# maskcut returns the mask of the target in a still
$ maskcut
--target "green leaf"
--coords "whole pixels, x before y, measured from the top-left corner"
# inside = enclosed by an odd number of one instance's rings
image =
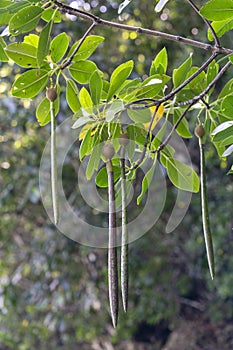
[[[108,176],[107,171],[105,166],[102,168],[101,168],[97,174],[95,181],[97,186],[101,188],[107,188],[108,186]],[[121,174],[121,170],[120,166],[114,165],[113,164],[113,169],[114,179],[114,183],[120,178]]]
[[[15,36],[25,32],[28,32],[34,29],[37,25],[41,16],[43,9],[39,7],[35,6],[29,6],[25,8],[24,8],[19,11],[10,19],[9,26],[9,30],[11,34]]]
[[[186,118],[184,117],[181,121],[176,129],[176,131],[181,137],[186,138],[192,138],[192,134],[190,132],[189,128],[189,124]],[[174,125],[182,114],[182,110],[174,110],[173,123]]]
[[[49,123],[51,119],[50,110],[50,101],[45,97],[40,103],[37,108],[36,111],[36,117],[40,126],[43,126]],[[54,112],[55,116],[58,114],[59,110],[60,103],[59,102],[59,97],[55,100],[54,105]]]
[[[6,44],[3,38],[1,36],[0,39],[0,62],[7,62],[8,60],[8,58],[6,54],[4,49],[6,46]]]
[[[151,113],[149,109],[137,110],[128,109],[127,112],[130,119],[136,123],[145,123],[150,122],[152,115],[151,117]]]
[[[60,61],[66,52],[69,45],[69,40],[67,34],[63,32],[64,33],[61,33],[52,40],[50,46],[51,58],[54,63],[56,63]]]
[[[233,1],[231,0],[212,0],[202,7],[200,11],[202,15],[206,18],[210,20],[222,21],[233,17]]]
[[[167,51],[165,47],[157,54],[157,55],[153,61],[151,65],[150,71],[150,75],[159,74],[165,74],[167,69],[168,61]]]
[[[44,10],[42,15],[41,17],[44,21],[49,22],[50,22],[52,18],[53,20],[53,22],[56,23],[60,23],[61,21],[61,15],[59,11],[56,11],[55,15],[54,13],[54,9],[49,9],[49,8],[45,10]]]
[[[180,66],[176,69],[173,70],[173,80],[174,88],[178,87],[179,85],[185,81],[186,77],[189,72],[191,68],[192,62],[192,55],[190,55],[190,57]]]
[[[233,144],[231,145],[223,152],[222,157],[226,157],[232,154],[233,152]]]
[[[221,109],[223,113],[223,114],[232,119],[233,115],[233,95],[230,95],[226,96],[223,100],[221,105]]]
[[[107,101],[109,101],[122,85],[130,74],[131,74],[133,68],[134,62],[131,60],[122,64],[115,69],[112,74],[110,80],[110,84],[107,99]]]
[[[67,83],[66,92],[66,99],[68,104],[70,108],[74,113],[78,112],[81,107],[78,96],[79,92],[77,87],[74,81],[70,79],[68,79],[66,83]]]
[[[87,116],[82,116],[84,117],[79,117],[75,122],[72,127],[72,129],[76,129],[88,123],[93,122],[93,119]]]
[[[19,98],[32,98],[36,96],[39,92],[43,90],[46,85],[48,81],[48,72],[42,69],[41,70],[33,69],[26,72],[19,76],[13,84],[12,89],[12,95]]]
[[[92,152],[90,156],[90,157],[86,170],[86,176],[88,180],[90,180],[94,173],[94,172],[98,167],[102,150],[102,149],[101,145],[95,145],[95,147],[93,147]]]
[[[137,99],[144,98],[152,98],[156,96],[161,90],[163,86],[163,83],[161,79],[157,79],[157,82],[155,83],[152,81],[146,85],[142,86],[136,93],[136,95],[135,95]]]
[[[184,190],[192,192],[198,192],[199,190],[199,180],[198,176],[194,170],[190,167],[174,158],[169,157],[163,152],[161,152],[161,160],[162,164],[166,167],[169,179],[170,179],[173,184],[174,185],[178,188]]]
[[[206,75],[204,71],[202,71],[198,76],[193,79],[193,80],[185,87],[189,89],[196,95],[200,94],[206,86]],[[193,67],[191,68],[190,68],[189,72],[186,76],[186,78],[190,77],[193,74],[198,70],[198,67]]]
[[[218,96],[218,99],[221,99],[228,95],[231,95],[232,94],[233,78],[229,80],[223,88]]]
[[[50,36],[53,24],[53,21],[49,21],[42,30],[39,37],[39,40],[37,52],[37,56],[38,66],[40,67],[43,61],[48,54],[49,52],[50,40]]]
[[[89,112],[92,111],[93,105],[93,103],[91,97],[89,93],[85,87],[81,87],[83,88],[80,91],[79,96],[79,100],[81,105],[85,110]]]
[[[14,3],[11,1],[7,1],[1,0],[0,5],[0,26],[4,25],[8,25],[11,18],[13,17],[14,13],[18,12],[21,9],[28,5],[28,1],[22,1],[15,3]]]
[[[28,34],[30,35],[26,35],[24,38],[24,41],[22,41],[26,44],[32,45],[33,46],[37,48],[38,48],[39,40],[39,36],[34,34]]]
[[[90,91],[92,99],[93,102],[96,107],[100,102],[101,94],[102,94],[103,82],[98,71],[93,71],[95,72],[91,75],[90,82],[89,87],[90,85]]]
[[[142,187],[140,195],[137,198],[137,204],[138,206],[141,202],[148,188],[149,187],[153,177],[156,165],[157,158],[157,154],[156,153],[156,157],[152,166],[149,170],[145,175],[142,182]]]
[[[124,105],[122,101],[120,100],[116,100],[114,101],[113,101],[106,113],[106,120],[107,122],[111,122],[113,120],[117,113],[118,113],[124,109]]]
[[[12,59],[15,63],[22,67],[29,68],[36,68],[37,66],[37,50],[34,46],[24,43],[15,43],[8,45],[5,51],[7,53],[8,57]]]
[[[80,61],[76,63],[71,65],[69,69],[69,71],[71,75],[77,82],[81,84],[85,84],[89,82],[91,76],[96,69],[97,71],[97,68],[95,64],[93,62],[89,61]]]
[[[216,142],[225,141],[223,140],[233,135],[233,121],[228,121],[219,125],[212,131],[213,141]]]
[[[211,24],[217,35],[219,37],[223,36],[224,34],[232,29],[233,29],[233,18],[232,18],[221,21],[215,21],[211,23]],[[208,31],[208,38],[211,42],[214,38],[213,37],[213,35],[209,28]]]
[[[92,133],[91,127],[86,133],[81,143],[79,150],[79,157],[81,162],[84,157],[85,156],[91,153],[92,144],[91,131]]]
[[[82,60],[84,60],[91,56],[92,54],[96,49],[105,39],[104,37],[94,35],[90,35],[86,37],[84,41],[81,45],[74,57],[73,60],[75,62]],[[72,46],[72,47],[68,55],[69,56],[71,56],[74,51],[79,44],[79,41]]]
[[[207,71],[206,78],[206,82],[207,86],[209,85],[216,76],[218,74],[219,68],[219,64],[214,61],[216,60],[213,60],[210,64]]]

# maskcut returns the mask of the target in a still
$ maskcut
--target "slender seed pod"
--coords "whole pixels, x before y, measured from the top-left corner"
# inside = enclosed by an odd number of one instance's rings
[[[204,149],[204,145],[202,142],[202,137],[204,136],[205,132],[204,127],[200,125],[195,128],[195,134],[198,138],[199,142],[200,156],[200,172],[201,194],[201,198],[202,218],[203,228],[207,257],[210,273],[212,280],[214,277],[215,272],[214,261],[214,253],[213,246],[212,237],[209,220],[208,203],[207,199],[206,182],[205,156]]]
[[[118,314],[118,303],[119,305],[118,296],[118,275],[117,258],[116,235],[116,212],[115,199],[114,178],[113,169],[111,159],[114,154],[114,147],[110,144],[105,144],[102,151],[103,155],[107,158],[106,165],[108,177],[108,184],[109,206],[109,233],[108,256],[108,275],[109,293],[110,309],[112,321],[114,328],[117,326]]]
[[[52,200],[54,217],[54,221],[55,225],[58,223],[59,217],[58,199],[57,178],[57,170],[56,149],[56,123],[54,109],[53,101],[51,99],[50,101],[50,106],[51,126],[51,180]],[[48,89],[47,91],[51,90],[52,89]]]
[[[120,163],[121,161],[121,180],[122,202],[122,228],[121,251],[121,288],[122,296],[123,308],[125,312],[127,312],[128,306],[128,278],[129,280],[128,273],[128,238],[127,221],[126,198],[126,186],[125,163],[125,151],[123,145],[121,150],[122,152]]]

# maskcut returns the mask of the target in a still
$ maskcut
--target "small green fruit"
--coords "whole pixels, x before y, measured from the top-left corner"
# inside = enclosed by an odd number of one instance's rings
[[[48,88],[46,91],[46,95],[47,99],[51,101],[52,102],[54,102],[57,98],[57,93],[55,88]]]
[[[128,134],[121,134],[119,137],[119,142],[121,146],[127,146],[130,140]]]
[[[196,137],[201,138],[205,135],[205,130],[203,126],[201,125],[197,125],[194,131],[194,132],[196,136]]]
[[[103,147],[102,152],[103,155],[107,160],[111,160],[113,157],[115,153],[114,147],[109,143],[106,143]]]

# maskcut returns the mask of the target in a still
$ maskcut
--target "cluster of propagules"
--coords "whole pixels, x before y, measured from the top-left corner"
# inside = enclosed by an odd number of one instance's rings
[[[109,293],[110,309],[113,325],[115,328],[117,324],[119,298],[118,293],[118,275],[117,258],[116,235],[116,213],[115,200],[114,177],[112,163],[112,159],[115,154],[115,150],[110,141],[107,141],[103,147],[102,152],[103,155],[106,159],[106,165],[108,177],[108,186],[109,208],[109,233],[108,256],[108,275]],[[121,246],[121,288],[123,307],[124,311],[127,312],[128,302],[128,241],[127,222],[126,199],[126,192],[125,183],[126,179],[125,170],[125,148],[129,142],[129,136],[122,133],[119,138],[119,142],[121,146],[121,157],[120,161],[121,171],[121,183],[122,211],[122,223]]]

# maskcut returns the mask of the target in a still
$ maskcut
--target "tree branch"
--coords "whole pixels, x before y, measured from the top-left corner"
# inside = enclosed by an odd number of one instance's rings
[[[208,51],[225,54],[229,54],[233,53],[233,51],[227,48],[221,47],[217,47],[214,45],[209,44],[197,41],[180,36],[166,33],[144,28],[133,26],[123,24],[111,21],[104,20],[94,15],[84,11],[77,9],[72,8],[69,6],[64,4],[59,1],[55,0],[54,3],[60,11],[69,14],[73,15],[77,17],[80,17],[94,21],[96,24],[100,24],[104,26],[109,26],[114,28],[118,28],[124,30],[136,32],[140,34],[144,34],[157,37],[161,37],[168,40],[179,42],[186,44],[203,49]]]
[[[84,41],[89,34],[95,26],[96,24],[96,22],[94,22],[94,19],[92,24],[87,30],[84,34],[82,38],[80,40],[77,46],[74,50],[73,52],[66,62],[60,66],[60,70],[61,68],[62,70],[66,68],[66,67],[70,65],[74,57],[78,51]]]

